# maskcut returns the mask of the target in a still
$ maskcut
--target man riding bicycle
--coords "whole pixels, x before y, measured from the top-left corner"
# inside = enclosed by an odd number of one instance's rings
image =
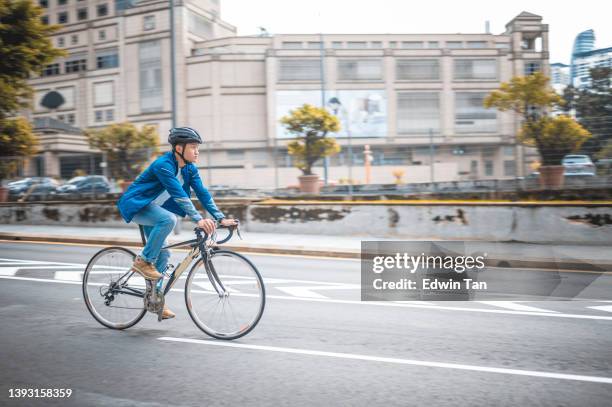
[[[143,171],[130,186],[117,203],[120,213],[126,222],[134,222],[144,227],[147,242],[140,255],[136,257],[131,269],[148,280],[156,280],[162,277],[161,272],[165,271],[170,255],[169,250],[161,248],[166,244],[165,240],[177,223],[177,215],[183,217],[187,216],[209,235],[215,231],[216,225],[212,219],[204,219],[192,203],[190,196],[192,188],[200,202],[216,221],[225,226],[236,225],[236,220],[226,219],[224,214],[217,207],[211,195],[202,182],[196,164],[199,154],[199,145],[203,141],[197,131],[189,127],[179,127],[170,129],[168,141],[172,146],[172,151],[164,154],[158,158]],[[175,314],[164,304],[162,319],[174,318]]]

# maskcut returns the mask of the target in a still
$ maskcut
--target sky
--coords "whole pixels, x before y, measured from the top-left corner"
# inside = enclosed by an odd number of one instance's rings
[[[259,32],[258,27],[263,27],[272,34],[313,33],[359,33],[485,33],[485,21],[490,21],[491,33],[499,34],[505,31],[505,24],[521,12],[526,11],[542,16],[544,24],[549,24],[550,62],[569,63],[573,41],[578,33],[587,29],[595,29],[596,48],[612,47],[612,2],[597,0],[564,1],[560,0],[513,0],[504,2],[492,0],[426,0],[422,1],[400,0],[220,0],[222,19],[237,27],[238,35],[253,35]]]

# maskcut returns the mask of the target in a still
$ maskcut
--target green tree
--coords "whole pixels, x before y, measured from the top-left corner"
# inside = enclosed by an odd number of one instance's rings
[[[29,0],[0,0],[0,163],[0,180],[15,174],[20,160],[37,152],[38,141],[26,119],[21,117],[13,118],[21,108],[28,107],[31,101],[32,91],[26,80],[33,74],[39,74],[44,66],[52,62],[56,57],[64,55],[64,52],[53,47],[50,37],[60,26],[47,26],[41,22],[42,9]]]
[[[1,153],[0,160],[0,181],[6,178],[16,175],[19,163],[22,157],[28,157],[38,152],[38,139],[34,135],[31,127],[29,123],[25,118],[20,117],[12,120],[4,120],[0,121],[0,149]]]
[[[549,78],[538,72],[532,75],[512,78],[510,82],[502,83],[499,89],[492,92],[485,98],[484,105],[488,108],[496,108],[501,111],[513,111],[521,115],[523,119],[521,130],[518,136],[519,141],[526,145],[536,147],[542,157],[543,165],[560,165],[564,155],[574,152],[592,135],[573,119],[564,115],[552,118],[547,116],[548,112],[563,105],[564,100],[549,87]]]
[[[591,81],[590,85],[577,91],[573,102],[578,121],[591,132],[595,137],[584,146],[590,154],[596,151],[603,147],[607,141],[612,139],[612,90],[611,86],[612,68],[606,67],[592,68],[590,72]]]
[[[42,9],[29,0],[0,0],[0,96],[0,120],[13,115],[21,108],[28,107],[33,91],[26,81],[33,73],[38,74],[48,64],[56,58],[65,54],[62,50],[53,47],[50,36],[59,29],[58,25],[46,25],[41,22]]]
[[[144,166],[158,150],[159,134],[154,126],[143,126],[140,131],[132,123],[126,122],[111,125],[100,130],[90,130],[85,132],[90,146],[101,151],[106,154],[106,159],[111,177],[116,179],[127,180],[132,180],[142,171]]]
[[[304,105],[296,109],[290,111],[290,114],[281,118],[280,121],[290,133],[296,136],[297,139],[288,144],[288,153],[295,158],[295,166],[301,170],[304,175],[312,175],[312,167],[319,159],[336,154],[340,151],[340,147],[335,139],[326,137],[329,132],[338,132],[340,129],[340,124],[337,117],[329,113],[326,109],[313,106],[305,103]]]

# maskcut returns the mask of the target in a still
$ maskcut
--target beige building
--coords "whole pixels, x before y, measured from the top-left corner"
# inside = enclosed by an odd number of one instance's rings
[[[349,178],[349,145],[353,152],[351,177],[358,182],[365,181],[363,148],[368,144],[373,154],[371,183],[393,183],[395,170],[405,171],[404,181],[415,182],[470,179],[505,178],[524,175],[537,156],[514,144],[519,122],[514,114],[485,109],[481,104],[486,94],[514,76],[541,70],[548,74],[548,27],[539,16],[523,12],[508,23],[503,34],[384,34],[235,36],[235,28],[220,19],[219,1],[175,1],[177,124],[197,128],[208,142],[202,148],[200,165],[209,183],[256,187],[283,187],[295,183],[299,171],[293,167],[285,147],[289,139],[277,120],[302,103],[323,104],[340,118],[342,129],[336,136],[344,151],[329,160],[328,180],[335,181]],[[81,129],[127,120],[141,124],[155,124],[160,132],[162,146],[171,123],[171,81],[168,1],[107,2],[101,1],[47,0],[49,23],[69,19],[53,41],[70,51],[70,56],[49,67],[42,77],[31,80],[37,95],[32,118],[57,118]],[[52,109],[41,102],[52,90],[62,95],[64,103]],[[60,144],[55,151],[47,152],[45,160],[61,159],[66,153]],[[38,165],[38,168],[62,168],[61,164]],[[317,167],[316,172],[323,176],[323,167]],[[133,4],[118,10],[116,5]]]

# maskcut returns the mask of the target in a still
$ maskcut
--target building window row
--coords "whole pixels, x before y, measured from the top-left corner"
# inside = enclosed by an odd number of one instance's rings
[[[119,65],[119,61],[118,50],[113,48],[113,49],[97,51],[96,54],[96,69],[100,69],[117,68]],[[69,73],[82,72],[87,70],[87,57],[84,53],[77,55],[72,55],[69,59],[64,62],[64,73]],[[43,77],[62,74],[59,63],[53,63],[44,67],[41,73]]]
[[[440,129],[440,98],[438,92],[398,92],[397,97],[397,134],[427,134],[428,132],[439,133]],[[454,129],[457,134],[480,133],[495,133],[497,129],[497,115],[495,109],[488,109],[484,107],[483,102],[487,92],[455,92],[454,97],[455,106],[454,121]]]
[[[383,80],[383,63],[381,59],[337,59],[337,75],[339,81],[379,81]],[[438,59],[396,59],[396,80],[401,81],[405,80],[420,81],[439,81],[441,77],[440,70],[440,64]],[[498,63],[496,59],[455,59],[453,79],[459,81],[467,80],[494,81],[498,79]],[[321,81],[321,60],[316,58],[306,59],[279,59],[279,81]],[[540,69],[540,62],[531,64],[531,69]]]
[[[57,24],[70,24],[70,15],[69,11],[61,11],[57,13]],[[96,17],[106,17],[109,13],[109,9],[107,4],[98,4],[96,7]],[[87,20],[89,16],[87,8],[79,8],[76,12],[76,21],[82,21]],[[40,20],[45,24],[49,24],[49,15],[43,15]],[[40,3],[41,7],[46,8],[48,7],[48,1],[41,1]],[[61,2],[62,0],[57,4],[64,5]]]
[[[104,110],[95,110],[94,113],[94,122],[97,123],[110,122],[114,121],[114,110],[112,109],[106,109]]]
[[[388,48],[401,49],[437,49],[441,48],[458,49],[480,49],[492,47],[508,49],[510,44],[504,43],[496,43],[492,44],[487,41],[389,41],[332,41],[331,44],[325,44],[334,49],[379,49],[384,48],[384,43],[386,43]],[[283,41],[281,45],[281,49],[320,49],[320,42],[306,41],[307,42],[297,41]]]

